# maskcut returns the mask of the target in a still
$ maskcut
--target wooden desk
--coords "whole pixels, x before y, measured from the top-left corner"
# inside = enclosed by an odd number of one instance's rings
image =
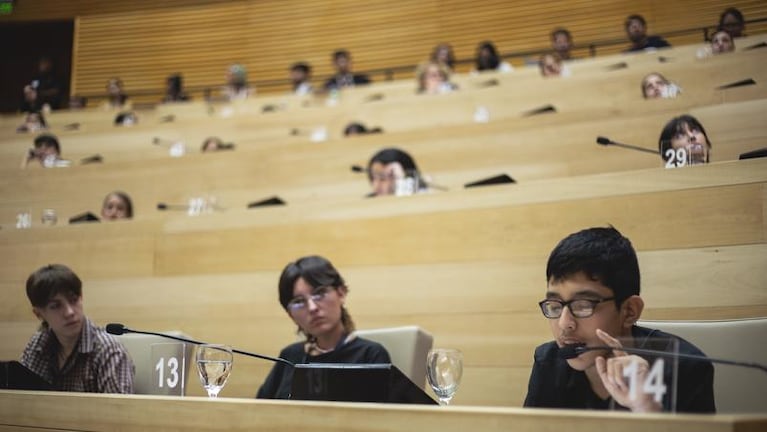
[[[196,431],[288,431],[311,430],[316,432],[345,431],[375,432],[394,431],[445,432],[475,430],[484,432],[507,431],[601,431],[642,432],[650,430],[657,432],[754,432],[767,430],[767,414],[739,415],[636,414],[621,412],[609,412],[488,407],[451,407],[350,403],[271,401],[221,398],[213,401],[198,397],[188,398],[7,391],[0,391],[0,431],[20,430],[41,431],[58,430],[81,431]]]

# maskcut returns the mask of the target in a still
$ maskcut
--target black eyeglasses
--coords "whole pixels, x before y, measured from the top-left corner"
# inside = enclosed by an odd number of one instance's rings
[[[611,297],[597,300],[585,299],[576,299],[565,302],[565,301],[553,299],[547,299],[539,302],[539,305],[543,314],[546,318],[553,319],[560,318],[565,307],[569,308],[572,315],[577,318],[587,318],[593,315],[597,305],[604,302],[615,300],[615,297]]]
[[[327,286],[316,288],[309,296],[298,296],[290,300],[290,301],[287,305],[287,309],[292,312],[301,311],[305,309],[308,305],[309,298],[315,303],[318,303],[322,301],[329,292],[335,287]]]

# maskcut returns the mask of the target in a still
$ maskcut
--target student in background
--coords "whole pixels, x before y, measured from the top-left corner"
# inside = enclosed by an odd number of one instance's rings
[[[292,65],[290,69],[290,78],[294,95],[295,94],[300,96],[313,94],[313,87],[310,81],[311,79],[311,66],[307,63],[303,62],[299,62]]]
[[[373,191],[367,196],[372,197],[391,195],[409,195],[426,191],[428,188],[413,159],[408,153],[396,148],[386,148],[376,153],[370,160],[367,166],[367,174]]]
[[[451,73],[455,71],[455,57],[453,49],[451,45],[446,43],[441,43],[434,47],[434,48],[429,59],[433,62],[439,63],[447,68]]]
[[[501,59],[494,44],[490,41],[484,41],[479,44],[476,51],[475,64],[475,72],[489,71],[510,72],[514,70],[513,66]]]
[[[558,55],[561,60],[572,60],[571,50],[573,45],[572,37],[569,31],[564,28],[557,28],[550,34],[551,40],[552,48]]]
[[[120,219],[131,219],[133,216],[133,206],[131,198],[125,192],[119,191],[113,191],[105,197],[102,205],[101,214],[103,220],[112,221]]]
[[[744,16],[741,11],[734,7],[729,7],[723,11],[720,17],[718,28],[727,31],[734,38],[745,37],[745,21]]]
[[[370,128],[361,123],[357,122],[352,122],[347,125],[344,130],[344,136],[347,137],[355,135],[359,135],[376,134],[384,132],[380,127],[374,127]]]
[[[711,51],[714,55],[731,52],[735,51],[735,45],[732,36],[726,30],[720,29],[713,34],[711,38]]]
[[[416,70],[416,75],[418,84],[417,93],[422,94],[444,94],[449,93],[457,89],[457,86],[449,81],[449,77],[450,73],[447,67],[439,63],[433,62],[429,62],[424,64],[420,64]]]
[[[183,89],[183,79],[181,74],[175,74],[167,77],[166,82],[166,93],[163,102],[181,102],[190,100],[188,96]]]
[[[125,94],[122,80],[119,78],[112,78],[108,80],[106,87],[108,97],[107,101],[102,104],[102,109],[111,109],[128,110],[132,107],[128,100],[128,96]]]
[[[677,341],[680,353],[704,356],[697,347],[676,336],[636,325],[643,311],[644,302],[640,295],[640,273],[636,253],[629,240],[613,227],[587,229],[571,234],[561,241],[550,254],[546,268],[547,287],[544,300],[539,303],[540,309],[548,323],[554,340],[537,347],[524,407],[603,410],[622,407],[635,412],[656,412],[671,406],[668,397],[657,403],[652,396],[644,393],[633,399],[622,372],[633,362],[639,370],[637,381],[643,382],[650,365],[646,359],[620,351],[623,343],[633,347],[660,350],[668,349],[670,339]],[[676,395],[676,410],[682,412],[713,413],[715,409],[713,390],[714,369],[710,362],[679,358]],[[573,357],[562,358],[563,349],[578,345],[615,347],[615,350],[592,350]]]
[[[255,91],[248,83],[248,77],[246,68],[240,64],[232,64],[227,70],[227,85],[222,90],[222,94],[227,101],[244,100],[253,95]]]
[[[390,356],[384,347],[377,343],[356,336],[354,323],[345,305],[349,290],[343,278],[330,261],[320,256],[306,256],[288,264],[283,270],[278,283],[279,302],[289,317],[298,327],[298,333],[304,336],[306,340],[291,344],[282,350],[279,357],[294,363],[391,363]],[[288,399],[291,389],[293,369],[282,363],[276,363],[257,393],[257,398],[278,399]]]
[[[553,52],[542,55],[539,61],[539,68],[543,77],[550,77],[569,76],[571,71],[564,65],[562,60],[556,52]]]
[[[342,49],[334,52],[332,56],[333,64],[336,70],[336,74],[326,81],[324,86],[326,90],[339,90],[345,87],[350,87],[369,84],[371,80],[366,74],[357,74],[353,73],[351,55],[347,50]]]
[[[62,264],[51,264],[40,268],[29,276],[26,283],[26,292],[35,315],[41,322],[41,327],[28,343],[21,358],[21,363],[50,383],[56,390],[64,391],[104,393],[133,393],[134,368],[132,360],[122,344],[88,319],[83,312],[82,282],[72,270]]]
[[[41,57],[38,62],[38,71],[23,89],[23,97],[20,109],[23,112],[40,111],[46,109],[57,109],[61,108],[61,101],[63,88],[59,80],[51,59],[47,57]]]
[[[674,83],[670,81],[661,74],[656,72],[652,72],[644,77],[641,83],[641,88],[644,99],[667,98],[675,98],[682,90]]]
[[[53,134],[43,134],[36,137],[34,141],[34,147],[27,152],[23,158],[21,168],[26,168],[32,162],[38,162],[40,166],[47,167],[45,168],[60,166],[68,166],[70,162],[61,158],[61,148],[58,140]]]
[[[659,36],[647,36],[647,25],[645,19],[640,15],[636,14],[628,16],[624,24],[624,27],[628,38],[631,43],[631,46],[623,52],[635,52],[650,49],[662,48],[671,46],[666,40]]]
[[[16,130],[19,133],[30,133],[39,132],[47,129],[47,124],[44,117],[42,113],[37,111],[28,112],[25,116],[25,120],[23,124],[19,126]]]

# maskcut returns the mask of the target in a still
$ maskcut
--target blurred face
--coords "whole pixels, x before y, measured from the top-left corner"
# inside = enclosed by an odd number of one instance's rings
[[[553,76],[559,76],[561,73],[561,64],[553,55],[547,55],[542,58],[541,64],[541,69],[542,75],[546,77]]]
[[[33,311],[38,318],[46,322],[56,335],[59,340],[66,339],[75,339],[80,336],[84,320],[82,302],[82,296],[72,297],[68,297],[60,293],[51,298],[45,306],[41,307],[33,307]]]
[[[40,115],[36,113],[29,113],[27,115],[25,123],[30,130],[36,130],[42,127]]]
[[[404,169],[399,162],[393,162],[385,165],[380,162],[374,162],[370,168],[372,178],[371,185],[375,196],[391,195],[395,194],[396,188],[396,181],[405,177]]]
[[[694,155],[701,155],[703,160],[708,161],[710,144],[709,144],[705,135],[699,129],[692,125],[684,123],[682,126],[681,130],[674,135],[671,140],[671,147],[675,150],[681,148],[685,148]]]
[[[34,152],[35,156],[40,162],[42,164],[47,160],[53,160],[58,159],[59,153],[55,147],[43,144],[35,147]]]
[[[338,56],[334,61],[336,68],[339,73],[348,73],[351,69],[351,61],[349,57],[345,56]]]
[[[108,196],[103,205],[101,214],[104,219],[111,220],[123,219],[128,218],[128,207],[126,202],[120,197],[114,194]]]
[[[646,98],[658,98],[662,97],[666,88],[668,84],[663,78],[656,74],[651,74],[644,79],[643,83],[643,87],[644,93]]]
[[[565,53],[569,53],[572,45],[572,41],[568,38],[566,34],[558,33],[554,35],[552,42],[552,46],[554,50],[561,54]]]
[[[122,89],[120,84],[119,81],[115,80],[110,80],[108,84],[107,85],[107,90],[110,95],[114,96],[119,95],[122,93]]]
[[[722,26],[727,32],[731,34],[735,37],[741,37],[744,29],[744,24],[737,19],[733,14],[729,14],[724,17],[722,22]]]
[[[622,312],[615,307],[614,299],[596,304],[593,315],[585,318],[575,318],[568,307],[564,307],[559,318],[547,318],[553,337],[559,347],[572,344],[605,345],[596,335],[596,330],[600,329],[615,337],[622,337],[623,325]],[[614,292],[599,282],[592,280],[582,273],[578,273],[573,276],[557,283],[549,282],[545,298],[566,301],[578,299],[599,300],[614,297]],[[574,369],[582,371],[593,367],[597,356],[604,355],[603,351],[589,351],[577,357],[566,361]]]
[[[305,334],[309,334],[321,339],[341,334],[344,330],[341,320],[341,308],[345,300],[346,291],[344,287],[335,288],[331,287],[313,287],[302,278],[295,281],[293,292],[293,299],[288,307],[288,313],[292,319],[302,330]],[[297,305],[297,307],[290,306]]]
[[[449,59],[449,52],[450,54],[449,48],[445,46],[441,46],[437,51],[436,56],[436,60],[441,63],[446,64],[448,63]]]
[[[426,69],[423,77],[424,83],[424,87],[427,93],[436,93],[440,91],[440,87],[445,81],[445,77],[437,64],[430,64]]]
[[[644,25],[638,20],[634,20],[636,19],[630,21],[626,28],[626,32],[630,40],[635,43],[640,42],[646,37],[646,29]]]
[[[731,36],[726,32],[721,32],[721,31],[714,34],[711,41],[712,52],[716,54],[724,53],[733,51],[735,47]]]
[[[295,84],[299,84],[307,80],[307,75],[303,70],[299,69],[291,69],[290,73],[290,77],[291,81]]]

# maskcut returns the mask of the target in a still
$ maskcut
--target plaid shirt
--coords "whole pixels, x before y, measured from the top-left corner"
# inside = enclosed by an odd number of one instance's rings
[[[79,341],[63,367],[59,370],[57,357],[60,344],[51,329],[44,329],[37,332],[28,343],[21,358],[21,363],[53,385],[56,390],[65,391],[105,393],[133,393],[134,365],[128,353],[121,343],[103,329],[96,326],[86,317]]]

